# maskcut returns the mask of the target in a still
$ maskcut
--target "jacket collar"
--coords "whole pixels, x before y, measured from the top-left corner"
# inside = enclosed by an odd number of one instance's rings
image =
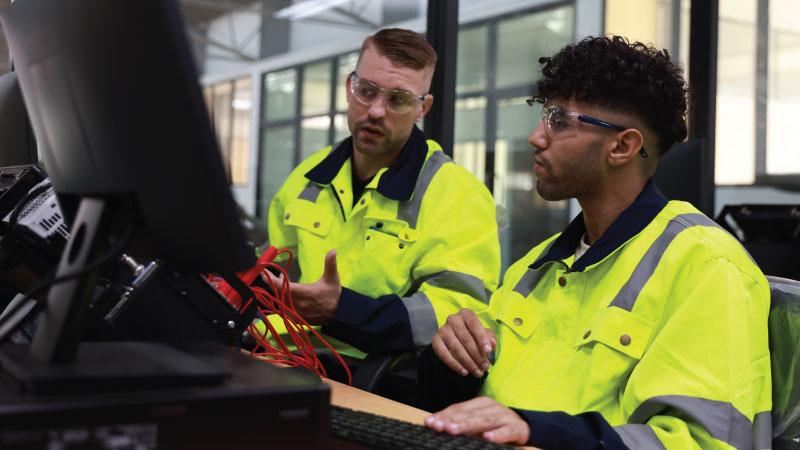
[[[645,228],[666,205],[668,201],[658,189],[651,178],[633,203],[626,208],[612,224],[590,248],[579,259],[575,261],[571,270],[579,272],[605,258],[626,242]],[[535,270],[547,262],[565,259],[573,254],[586,231],[583,213],[575,217],[572,221],[553,243],[546,254],[542,255],[529,267]]]
[[[398,157],[381,176],[378,184],[377,191],[386,197],[399,201],[409,201],[415,187],[417,178],[426,159],[428,149],[425,134],[415,126]],[[352,136],[343,141],[324,159],[317,165],[305,174],[306,178],[318,184],[329,185],[347,160],[352,157],[353,149]]]

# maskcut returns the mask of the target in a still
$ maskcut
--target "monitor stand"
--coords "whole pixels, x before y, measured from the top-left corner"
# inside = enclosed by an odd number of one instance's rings
[[[124,244],[114,243],[114,225],[132,226],[125,221],[131,217],[124,212],[130,208],[122,198],[111,199],[84,197],[81,201],[66,245],[56,272],[56,278],[70,277],[53,285],[47,297],[47,303],[38,322],[31,346],[9,345],[0,348],[0,362],[2,369],[16,381],[21,389],[38,393],[91,392],[102,390],[132,390],[155,387],[196,386],[219,384],[229,374],[226,370],[214,363],[163,344],[134,342],[95,342],[80,343],[84,320],[93,294],[100,259]]]

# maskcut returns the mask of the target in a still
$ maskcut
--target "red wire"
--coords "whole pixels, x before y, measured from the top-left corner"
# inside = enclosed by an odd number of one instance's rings
[[[326,370],[319,359],[311,339],[312,334],[323,346],[329,349],[337,361],[344,369],[347,375],[348,384],[352,384],[352,375],[347,364],[341,356],[296,310],[291,294],[287,270],[293,262],[293,253],[287,249],[278,249],[269,261],[261,261],[253,268],[263,275],[267,268],[273,269],[282,275],[280,286],[276,285],[271,277],[263,276],[274,294],[262,288],[252,287],[254,296],[239,309],[245,311],[253,301],[257,302],[256,308],[263,318],[264,331],[260,332],[253,323],[246,329],[256,343],[250,354],[267,362],[291,366],[301,366],[313,371],[323,377],[327,376]],[[292,351],[267,317],[275,314],[282,319],[288,336],[296,350]],[[288,254],[286,268],[274,263],[274,258],[282,254]],[[217,288],[222,292],[234,292],[224,282]]]

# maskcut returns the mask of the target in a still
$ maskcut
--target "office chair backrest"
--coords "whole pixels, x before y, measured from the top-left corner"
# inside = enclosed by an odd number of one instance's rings
[[[784,278],[768,276],[771,294],[771,305],[768,324],[772,374],[773,404],[772,414],[773,436],[773,450],[792,449],[799,449],[798,438],[800,438],[800,282]]]

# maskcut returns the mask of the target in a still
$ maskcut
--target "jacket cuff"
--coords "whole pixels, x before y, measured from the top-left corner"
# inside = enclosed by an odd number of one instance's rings
[[[617,450],[629,450],[613,427],[597,412],[588,412],[573,416],[563,412],[547,412],[513,409],[522,418],[527,422],[530,428],[530,435],[527,445],[543,448],[553,448],[579,450],[592,450],[596,449]]]
[[[340,340],[367,353],[387,353],[403,351],[410,351],[414,349],[413,339],[407,311],[398,295],[389,295],[373,298],[343,287],[334,316],[330,322],[322,327],[323,333]]]

